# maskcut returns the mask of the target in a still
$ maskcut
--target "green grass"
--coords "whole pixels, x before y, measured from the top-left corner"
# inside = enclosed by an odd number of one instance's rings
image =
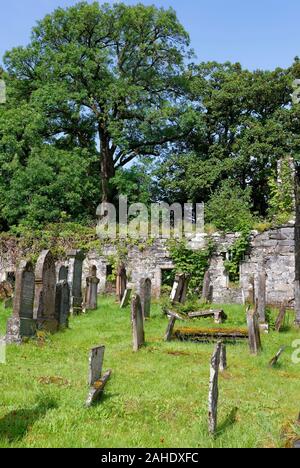
[[[292,425],[299,413],[299,388],[300,366],[291,363],[292,342],[299,337],[299,332],[292,329],[280,334],[263,335],[264,352],[258,357],[250,356],[246,341],[227,347],[229,369],[220,378],[219,425],[217,438],[213,439],[207,434],[207,407],[210,358],[214,344],[200,344],[173,342],[164,343],[162,339],[168,322],[161,314],[159,304],[153,306],[152,317],[145,327],[147,344],[138,354],[132,352],[130,313],[129,309],[122,311],[115,305],[112,298],[102,298],[97,311],[72,319],[68,330],[39,341],[32,341],[19,347],[10,345],[7,350],[7,365],[0,365],[0,447],[153,447],[157,448],[182,447],[284,447],[287,437],[300,436],[300,431]],[[104,369],[113,368],[113,374],[101,403],[90,409],[85,409],[84,404],[87,394],[88,353],[90,348],[101,343],[106,346]],[[223,306],[229,317],[228,326],[245,324],[243,308],[238,306]],[[268,362],[282,345],[288,346],[279,366],[274,369],[268,368]],[[11,311],[4,311],[0,304],[0,328],[4,331],[7,317]],[[208,319],[195,322],[200,326],[212,326],[212,321]],[[233,408],[238,408],[236,418],[232,418]],[[283,427],[288,434],[283,436]]]

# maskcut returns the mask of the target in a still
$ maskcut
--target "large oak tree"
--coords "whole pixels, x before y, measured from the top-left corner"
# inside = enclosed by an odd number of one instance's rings
[[[113,5],[83,2],[67,9],[58,9],[38,23],[33,30],[30,44],[26,47],[18,47],[6,54],[5,64],[9,79],[13,81],[15,99],[29,103],[42,118],[43,128],[39,128],[39,134],[44,142],[49,142],[63,149],[77,147],[93,149],[99,158],[99,172],[101,176],[103,201],[110,201],[113,196],[111,182],[118,168],[123,167],[135,158],[144,155],[157,155],[168,145],[179,138],[186,131],[183,117],[185,106],[182,100],[182,72],[188,52],[189,38],[172,9],[165,10],[141,5],[127,6],[121,3]]]

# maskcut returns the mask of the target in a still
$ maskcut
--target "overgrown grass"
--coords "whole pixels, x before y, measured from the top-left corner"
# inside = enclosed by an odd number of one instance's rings
[[[10,345],[7,350],[7,365],[0,365],[0,447],[211,447],[279,447],[300,434],[300,429],[293,425],[299,413],[299,388],[300,366],[292,363],[292,342],[299,337],[299,332],[291,329],[281,334],[273,333],[263,336],[264,352],[258,357],[250,356],[246,341],[227,346],[229,370],[220,375],[219,432],[214,440],[207,434],[207,407],[210,358],[214,344],[200,344],[173,342],[163,343],[163,337],[168,321],[162,316],[159,304],[153,305],[152,318],[145,325],[147,344],[138,354],[132,352],[130,313],[129,309],[121,311],[111,298],[101,298],[99,310],[71,320],[70,329],[59,334],[25,344],[20,347]],[[112,368],[113,374],[100,404],[90,409],[85,409],[84,404],[87,394],[88,352],[91,347],[103,343],[106,347],[104,370]],[[243,308],[238,306],[223,306],[229,317],[228,326],[245,324],[245,313]],[[277,368],[269,369],[268,362],[283,344],[288,346]],[[0,325],[3,332],[9,311],[5,311],[0,307]],[[197,326],[212,326],[212,320],[197,320]]]

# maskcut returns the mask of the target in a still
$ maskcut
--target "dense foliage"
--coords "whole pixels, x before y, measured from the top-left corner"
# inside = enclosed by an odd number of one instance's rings
[[[209,242],[205,249],[195,251],[189,248],[184,241],[180,242],[176,241],[171,241],[169,244],[169,251],[177,273],[185,273],[190,275],[189,289],[193,292],[200,292],[202,288],[205,273],[208,268],[210,259],[214,249],[213,243]]]
[[[85,223],[94,219],[97,205],[102,200],[116,201],[117,194],[126,194],[131,202],[206,202],[206,222],[222,230],[243,230],[264,219],[277,223],[287,221],[293,210],[291,164],[277,164],[282,160],[300,159],[300,104],[292,104],[293,80],[300,77],[299,58],[287,69],[247,71],[239,64],[210,62],[197,64],[191,63],[188,34],[179,22],[174,11],[139,5],[81,3],[66,9],[59,8],[39,22],[33,30],[31,41],[28,46],[11,49],[4,58],[4,70],[0,70],[7,84],[7,103],[0,106],[0,229],[6,231],[20,225],[40,228],[47,223],[69,221]]]

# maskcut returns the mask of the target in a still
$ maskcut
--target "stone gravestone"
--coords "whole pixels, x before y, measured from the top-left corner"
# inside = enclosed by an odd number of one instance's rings
[[[267,278],[265,270],[261,270],[258,275],[257,292],[257,312],[259,317],[259,321],[261,324],[265,324],[266,320],[266,278]]]
[[[249,281],[248,296],[247,301],[250,305],[254,305],[255,303],[255,287],[254,276],[251,276],[251,277]]]
[[[219,394],[218,383],[219,372],[222,343],[218,342],[213,353],[211,360],[210,372],[209,395],[209,418],[208,424],[209,428],[209,432],[211,435],[215,435],[217,428],[218,403]]]
[[[35,285],[34,308],[33,318],[37,320],[37,325],[39,329],[42,329],[52,333],[58,331],[59,322],[59,318],[56,314],[55,302],[56,296],[56,274],[55,263],[52,255],[49,250],[44,250],[39,257],[35,269]]]
[[[271,360],[269,363],[270,368],[271,367],[275,367],[277,364],[280,358],[284,351],[285,351],[286,347],[281,347],[279,351],[277,353]]]
[[[97,268],[96,266],[92,266],[89,271],[89,275],[86,279],[86,288],[84,306],[84,310],[96,310],[98,306],[98,286],[100,282],[99,278],[97,278]]]
[[[227,351],[225,343],[223,343],[221,344],[220,361],[220,371],[222,372],[226,370],[227,368]]]
[[[144,319],[150,318],[151,310],[151,290],[152,284],[150,278],[145,278],[147,279],[142,279],[140,283],[140,295],[142,307],[143,315]]]
[[[258,320],[258,316],[255,310],[251,310],[247,312],[247,320],[249,339],[249,343],[250,353],[256,355],[262,350],[262,349],[259,324]]]
[[[173,303],[171,304],[180,303],[184,304],[186,300],[186,296],[190,279],[190,276],[186,274],[177,274],[174,282],[170,298],[172,302]]]
[[[13,315],[8,321],[7,326],[7,332],[6,339],[7,343],[20,343],[23,337],[30,337],[35,335],[36,331],[36,321],[33,317],[35,282],[35,277],[33,267],[31,263],[24,260],[21,261],[17,271],[16,277],[15,294],[14,298]]]
[[[133,332],[133,351],[136,352],[143,346],[145,341],[144,328],[144,320],[141,303],[140,296],[136,295],[132,298],[131,309],[132,330]]]
[[[127,278],[126,271],[124,263],[120,263],[117,269],[116,288],[116,293],[119,303],[121,303],[122,299],[123,299],[127,284]]]
[[[86,404],[87,408],[88,407],[92,406],[95,402],[99,400],[104,390],[105,386],[111,375],[111,370],[107,371],[102,377],[102,370],[104,357],[105,347],[103,346],[99,346],[91,349],[89,359],[89,374],[88,383],[90,388]]]
[[[209,271],[208,269],[205,273],[203,283],[202,293],[202,297],[204,301],[209,303],[212,302],[213,294],[213,287],[211,283],[211,276]]]
[[[286,306],[284,305],[282,305],[280,309],[280,311],[277,317],[275,325],[275,331],[280,332],[282,328],[282,326],[284,322],[286,314]]]
[[[56,286],[56,296],[55,301],[56,317],[58,317],[59,325],[60,328],[66,328],[69,326],[70,304],[70,288],[67,280],[68,278],[68,270],[66,267],[62,266],[59,271],[59,275],[58,276],[59,280]]]
[[[167,342],[171,341],[174,328],[177,318],[175,315],[171,315],[169,319],[169,320],[167,328],[165,335],[165,341]]]
[[[128,283],[124,293],[120,306],[121,309],[126,308],[128,305],[130,301],[133,289],[133,285]]]
[[[73,250],[68,252],[69,264],[68,278],[71,294],[71,313],[74,315],[78,315],[82,313],[82,305],[83,301],[82,290],[82,278],[83,262],[85,257],[83,252],[80,250]]]
[[[58,277],[58,281],[67,281],[68,279],[68,268],[65,266],[61,266],[59,270]]]

